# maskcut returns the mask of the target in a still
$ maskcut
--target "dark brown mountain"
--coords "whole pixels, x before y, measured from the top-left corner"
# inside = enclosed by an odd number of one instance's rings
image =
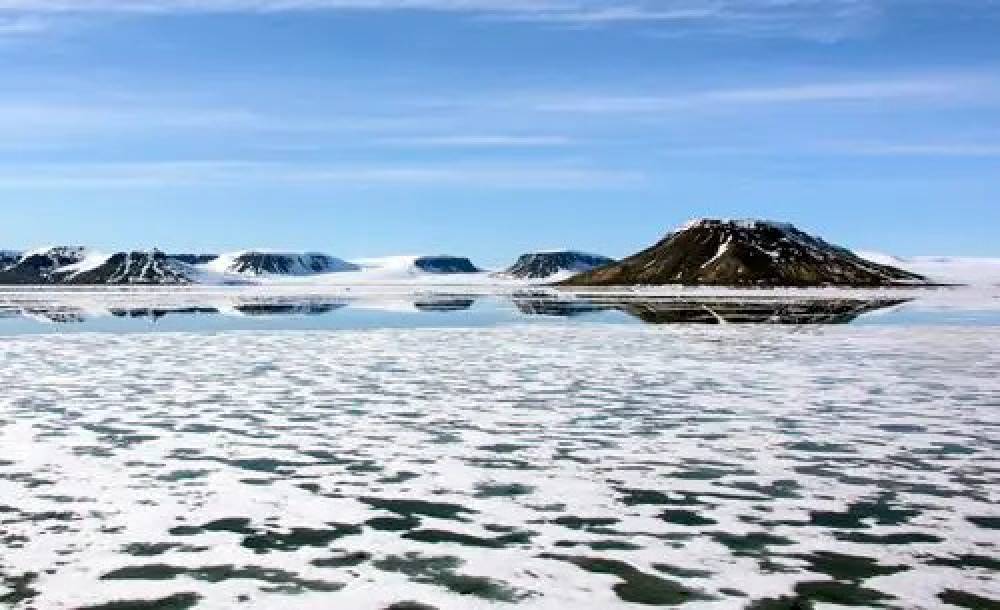
[[[569,286],[654,285],[690,285],[790,287],[833,286],[875,287],[926,282],[922,276],[890,266],[877,264],[861,258],[850,251],[803,232],[788,224],[753,220],[719,220],[703,219],[689,223],[651,247],[620,262],[577,275],[561,284]]]

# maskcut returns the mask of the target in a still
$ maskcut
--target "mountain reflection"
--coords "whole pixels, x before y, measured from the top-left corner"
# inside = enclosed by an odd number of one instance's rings
[[[561,300],[530,298],[515,298],[514,303],[521,314],[563,317],[571,317],[604,312],[621,312],[648,324],[770,324],[808,325],[815,324],[845,324],[853,321],[863,314],[907,303],[908,299],[700,299],[614,300],[587,300],[583,299]]]
[[[484,298],[488,307],[474,307],[480,298],[461,295],[419,295],[402,301],[394,300],[390,309],[377,299],[360,298],[274,297],[222,299],[217,302],[173,305],[147,304],[140,306],[65,303],[40,300],[0,302],[0,318],[58,324],[83,324],[103,318],[157,322],[169,318],[183,325],[184,319],[198,316],[214,320],[213,325],[226,326],[225,320],[240,318],[320,318],[329,316],[334,328],[341,316],[350,318],[351,314],[419,320],[423,313],[451,314],[459,324],[474,317],[477,323],[489,325],[510,322],[510,306],[520,318],[569,318],[605,314],[619,314],[606,322],[634,320],[649,324],[781,324],[804,325],[850,323],[863,314],[900,305],[908,299],[821,298],[665,297],[650,298],[630,297],[577,296],[571,298],[532,293]]]

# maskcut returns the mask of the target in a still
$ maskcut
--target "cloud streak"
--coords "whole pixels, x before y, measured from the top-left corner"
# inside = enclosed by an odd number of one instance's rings
[[[265,14],[283,12],[326,11],[394,11],[454,13],[504,19],[562,24],[570,26],[596,26],[618,24],[647,24],[666,30],[694,30],[727,35],[779,35],[806,38],[836,39],[860,30],[882,18],[899,4],[898,0],[0,0],[0,14],[35,15],[131,14],[148,16],[170,14],[227,13]],[[966,5],[990,7],[989,0],[955,0]],[[908,0],[910,6],[932,4],[931,0]]]
[[[996,83],[986,79],[962,76],[944,76],[919,78],[786,84],[769,87],[747,88],[729,88],[657,95],[614,96],[600,95],[592,96],[580,95],[534,101],[536,110],[552,112],[607,113],[658,113],[689,109],[778,105],[796,105],[845,102],[928,101],[978,99],[978,94],[987,89],[996,89]]]
[[[632,187],[642,183],[645,178],[640,172],[574,166],[544,165],[406,164],[300,164],[231,160],[195,160],[116,163],[53,164],[5,166],[0,170],[0,190],[121,189],[140,189],[193,186],[204,187],[245,187],[249,185],[274,184],[285,186],[339,187],[460,187],[464,188],[569,190]]]
[[[385,138],[380,139],[375,143],[396,147],[452,149],[488,149],[549,148],[569,146],[574,143],[573,139],[563,136],[541,135],[442,135],[438,136],[416,136]]]

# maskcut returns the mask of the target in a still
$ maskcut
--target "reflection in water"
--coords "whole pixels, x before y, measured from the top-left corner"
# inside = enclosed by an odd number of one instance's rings
[[[162,318],[168,315],[179,315],[214,314],[220,313],[218,309],[213,307],[181,307],[177,308],[113,308],[108,310],[111,315],[120,318],[151,318],[155,320]]]
[[[844,324],[852,322],[862,314],[903,304],[908,300],[813,299],[801,300],[739,301],[683,301],[650,303],[644,302],[626,304],[622,310],[647,323],[658,324],[690,323],[703,324],[747,323],[756,324]]]
[[[476,313],[478,323],[495,324],[514,321],[520,318],[573,318],[590,314],[612,313],[627,314],[628,318],[619,317],[601,318],[608,321],[636,320],[650,324],[713,324],[736,323],[781,324],[847,324],[865,313],[906,303],[905,299],[808,298],[659,297],[655,298],[580,296],[572,298],[551,296],[544,293],[526,293],[509,297],[487,298],[483,307],[476,307],[477,297],[461,295],[422,295],[410,297],[412,309],[381,314],[404,317],[430,312],[454,314],[457,323]],[[347,311],[356,313],[379,309],[380,301],[371,298],[275,297],[239,297],[206,304],[147,305],[139,307],[47,302],[42,300],[0,302],[0,319],[13,319],[62,324],[80,324],[102,318],[159,321],[164,318],[179,319],[202,317],[222,321],[235,318],[271,318],[316,317]]]
[[[649,324],[716,324],[739,323],[774,324],[843,324],[852,322],[862,314],[903,304],[908,299],[807,299],[793,298],[739,299],[708,298],[704,299],[680,298],[601,300],[575,299],[558,300],[533,298],[514,298],[515,305],[522,314],[564,317],[572,317],[599,312],[620,311]]]
[[[306,315],[311,316],[328,314],[347,306],[347,303],[317,303],[313,302],[305,303],[270,303],[259,302],[255,303],[235,305],[234,310],[240,314],[248,316],[272,316],[295,315]]]
[[[472,298],[444,298],[440,299],[432,299],[418,300],[413,303],[416,310],[423,312],[450,312],[465,311],[470,309],[475,304],[476,300]]]
[[[612,311],[618,308],[614,305],[583,300],[556,300],[549,298],[514,298],[513,302],[520,313],[527,315],[566,317],[574,317],[587,314]]]

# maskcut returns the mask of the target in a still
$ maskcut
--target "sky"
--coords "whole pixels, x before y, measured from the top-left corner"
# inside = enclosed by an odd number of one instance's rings
[[[347,258],[395,254],[455,254],[498,266],[531,249],[568,247],[624,257],[692,217],[757,217],[786,221],[850,247],[902,255],[1000,256],[1000,3],[996,0],[0,0],[0,248],[17,249],[49,244],[86,244],[105,250],[158,247],[173,252],[211,252],[256,247],[320,251]]]

